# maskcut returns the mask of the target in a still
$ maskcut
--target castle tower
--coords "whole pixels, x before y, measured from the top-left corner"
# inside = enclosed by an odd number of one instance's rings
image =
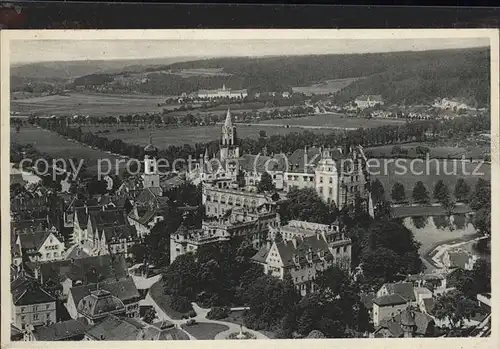
[[[238,159],[240,155],[239,154],[239,148],[237,142],[236,127],[232,123],[231,114],[229,108],[226,117],[225,122],[222,128],[222,133],[220,151],[220,159],[223,164],[226,160],[233,159]]]
[[[339,202],[339,175],[337,171],[337,165],[335,161],[330,156],[329,152],[325,152],[321,151],[322,157],[317,166],[315,170],[315,187],[318,194],[323,201],[329,204],[334,203],[338,207],[340,207]]]
[[[152,138],[150,135],[150,141],[148,145],[144,149],[145,156],[144,159],[144,163],[143,186],[145,188],[160,188],[160,179],[157,162],[158,150],[152,143]]]

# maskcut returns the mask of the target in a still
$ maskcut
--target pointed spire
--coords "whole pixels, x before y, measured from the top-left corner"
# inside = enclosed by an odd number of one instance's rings
[[[207,160],[209,158],[208,149],[207,147],[205,150],[204,159]]]
[[[224,126],[227,128],[232,128],[232,120],[231,115],[230,108],[228,108],[227,112]]]
[[[152,132],[150,132],[149,135],[149,144],[153,145],[151,144],[153,144],[152,137]]]

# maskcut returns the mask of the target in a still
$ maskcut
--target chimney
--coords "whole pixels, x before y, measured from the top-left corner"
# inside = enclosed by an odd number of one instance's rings
[[[36,267],[35,265],[34,272],[35,279],[39,280],[39,268],[40,268],[38,264]]]

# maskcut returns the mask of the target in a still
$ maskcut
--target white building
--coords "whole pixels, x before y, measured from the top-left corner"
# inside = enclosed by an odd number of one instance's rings
[[[355,104],[358,108],[363,109],[369,108],[378,105],[382,105],[385,103],[384,102],[381,95],[363,95],[355,99]]]
[[[223,85],[221,89],[209,90],[200,90],[196,93],[198,98],[210,99],[225,98],[238,99],[242,99],[248,96],[247,90],[243,89],[244,90],[232,90]]]
[[[29,233],[22,233],[17,236],[16,243],[21,258],[24,256],[28,257],[31,262],[43,262],[63,259],[65,248],[64,240],[57,233],[57,231],[54,227],[52,230]]]
[[[12,324],[21,329],[25,329],[29,326],[34,326],[45,325],[56,322],[56,299],[41,287],[37,280],[26,277],[23,274],[11,283],[12,311]]]

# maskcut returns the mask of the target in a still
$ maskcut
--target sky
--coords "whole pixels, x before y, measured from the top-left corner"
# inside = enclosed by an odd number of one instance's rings
[[[204,40],[92,40],[17,40],[11,41],[11,64],[58,61],[136,59],[187,57],[197,57],[248,56],[252,57],[278,55],[340,54],[349,53],[359,53],[430,50],[489,46],[489,38],[464,38],[436,39],[429,38],[425,39],[305,39],[283,40]]]

